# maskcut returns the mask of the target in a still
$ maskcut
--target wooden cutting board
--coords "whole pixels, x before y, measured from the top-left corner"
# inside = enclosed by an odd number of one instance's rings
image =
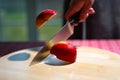
[[[33,58],[38,51],[37,51],[30,49],[26,49],[11,53],[1,58],[0,59],[0,80],[120,80],[120,56],[115,53],[108,51],[100,49],[88,47],[77,47],[77,59],[75,63],[69,64],[64,64],[66,63],[62,61],[57,59],[56,58],[54,55],[49,55],[48,57],[38,64],[31,66],[29,66],[30,63]]]

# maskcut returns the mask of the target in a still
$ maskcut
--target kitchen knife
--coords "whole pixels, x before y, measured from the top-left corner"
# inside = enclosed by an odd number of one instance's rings
[[[40,62],[50,54],[50,50],[51,48],[54,44],[55,43],[60,41],[64,41],[68,39],[74,32],[74,24],[77,23],[78,19],[78,16],[80,12],[78,12],[72,16],[70,21],[67,21],[67,22],[64,26],[59,32],[54,35],[52,39],[47,42],[49,43],[46,43],[44,47],[39,51],[33,59],[30,64],[30,66],[36,64]]]

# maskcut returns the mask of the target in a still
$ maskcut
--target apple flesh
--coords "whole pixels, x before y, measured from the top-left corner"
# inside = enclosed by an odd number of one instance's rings
[[[50,53],[55,55],[58,59],[65,61],[70,62],[72,63],[76,61],[76,51],[77,53],[75,46],[73,46],[73,45],[69,43],[64,41],[60,41],[60,42],[55,43],[52,48],[51,47]]]

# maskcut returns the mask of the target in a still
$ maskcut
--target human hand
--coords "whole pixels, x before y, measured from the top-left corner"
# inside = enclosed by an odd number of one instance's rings
[[[93,8],[91,8],[94,2],[94,0],[71,0],[70,5],[65,15],[65,17],[68,21],[69,20],[71,19],[69,18],[77,12],[81,10],[81,12],[79,18],[79,22],[84,22],[89,15],[90,14],[94,14],[95,12]]]

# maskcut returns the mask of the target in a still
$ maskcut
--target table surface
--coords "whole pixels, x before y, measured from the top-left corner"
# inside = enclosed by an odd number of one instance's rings
[[[113,50],[117,51],[111,46],[119,46],[119,41],[107,41],[101,40],[103,41],[94,40],[86,41],[75,40],[71,41],[68,42],[70,42],[77,46],[83,46],[81,47],[77,47],[77,52],[76,61],[73,63],[67,63],[63,61],[60,60],[53,55],[50,55],[41,61],[38,62],[38,64],[31,66],[29,66],[31,62],[37,53],[38,51],[38,49],[27,49],[21,50],[14,52],[0,58],[0,80],[120,80],[120,56],[115,53],[108,51],[96,48],[92,48],[92,47],[96,47]],[[27,46],[28,43],[16,43],[16,47],[13,48],[15,48],[14,50],[19,46],[24,46],[20,48],[27,47],[33,47],[41,45],[36,43],[31,43]],[[11,45],[14,45],[15,43],[11,43]],[[89,47],[82,47],[84,46],[91,46]],[[14,47],[9,48],[11,49]],[[10,43],[9,46],[10,47]],[[33,44],[35,45],[32,45]],[[118,47],[117,48],[118,50]]]
[[[69,42],[76,46],[85,46],[98,48],[111,51],[116,53],[119,54],[120,54],[120,39],[116,39],[118,40],[68,40],[68,42]],[[37,47],[42,46],[46,43],[42,41],[38,42],[0,42],[0,57],[1,57],[9,53],[20,50],[24,49]]]

